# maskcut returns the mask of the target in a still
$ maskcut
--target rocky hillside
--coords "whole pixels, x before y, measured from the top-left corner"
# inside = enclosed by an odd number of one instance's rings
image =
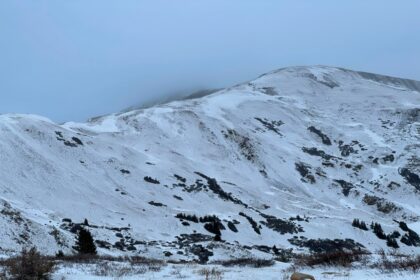
[[[101,254],[141,254],[159,258],[198,259],[203,262],[212,258],[275,254],[274,245],[280,250],[292,248],[294,252],[331,250],[338,248],[359,248],[371,251],[396,247],[407,254],[420,252],[420,142],[420,82],[336,68],[319,66],[285,68],[261,76],[257,79],[198,98],[171,102],[163,105],[95,118],[85,123],[68,123],[60,125],[41,117],[28,115],[0,115],[0,251],[8,256],[24,246],[36,245],[44,253],[71,252],[77,230],[86,226],[92,233]],[[222,242],[212,241],[220,229]]]

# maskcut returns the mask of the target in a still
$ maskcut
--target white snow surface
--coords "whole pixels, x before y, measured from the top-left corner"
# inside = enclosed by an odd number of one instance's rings
[[[117,269],[108,271],[109,276],[103,276],[99,267],[99,269],[93,265],[81,265],[61,266],[54,274],[52,279],[81,280],[93,280],[99,279],[103,280],[122,279],[126,280],[143,279],[189,279],[193,280],[212,279],[252,280],[259,279],[275,280],[282,279],[289,280],[291,273],[288,264],[278,263],[271,267],[256,268],[246,267],[225,267],[214,265],[209,265],[203,266],[194,264],[186,265],[170,265],[162,267],[159,271],[151,271],[146,269],[140,274],[134,274],[122,276],[118,273],[123,271],[124,264],[122,265],[109,266]],[[368,279],[375,280],[392,280],[396,279],[413,280],[418,280],[418,274],[408,271],[403,271],[385,272],[374,269],[338,268],[323,267],[319,268],[307,268],[300,271],[314,276],[315,279],[354,280]],[[210,274],[207,279],[202,271],[205,270],[212,271],[213,269],[220,274]],[[130,267],[129,270],[137,270]]]
[[[419,230],[419,187],[401,174],[403,169],[419,176],[420,124],[420,92],[403,85],[416,83],[377,75],[374,81],[354,71],[331,67],[315,66],[286,68],[263,75],[255,80],[226,89],[198,99],[175,101],[153,107],[99,117],[84,123],[56,124],[44,118],[30,115],[0,115],[0,237],[0,247],[3,254],[14,254],[23,247],[34,245],[44,253],[53,254],[59,250],[70,253],[74,244],[76,224],[87,220],[94,239],[109,244],[98,249],[101,254],[143,254],[162,259],[165,251],[172,252],[171,259],[194,258],[195,254],[180,246],[178,241],[182,234],[199,233],[213,237],[200,223],[182,224],[175,214],[217,215],[225,228],[221,234],[226,246],[209,258],[262,254],[269,255],[256,249],[260,245],[304,251],[309,248],[294,246],[289,240],[296,236],[312,239],[351,239],[372,251],[382,248],[387,249],[385,240],[378,239],[372,231],[363,231],[350,225],[355,217],[369,223],[380,222],[386,234],[396,231],[405,234],[396,221],[404,221],[415,230]],[[304,231],[281,233],[269,228],[265,214],[286,221],[297,216],[306,217],[308,221],[292,221]],[[401,251],[412,254],[420,252],[420,247],[405,245],[397,239]],[[309,127],[314,127],[329,139],[332,144],[325,144],[317,133],[311,132]],[[222,194],[210,186],[208,180],[200,174],[216,180]],[[260,235],[255,230],[241,212],[252,218],[260,228]],[[147,176],[160,181],[156,184],[144,181]],[[196,245],[208,246],[212,241],[198,241]],[[366,195],[376,199],[370,206],[366,201]],[[238,232],[231,231],[227,222],[234,223]],[[304,166],[306,175],[300,172],[298,166]],[[229,245],[243,248],[234,251]]]

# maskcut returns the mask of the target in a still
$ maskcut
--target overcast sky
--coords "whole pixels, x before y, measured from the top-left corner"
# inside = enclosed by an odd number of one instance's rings
[[[420,1],[356,0],[347,1],[327,0],[292,0],[288,1],[274,0],[123,0],[53,0],[47,1],[19,0],[1,0],[0,8],[0,113],[16,112],[41,114],[59,122],[71,120],[82,121],[93,116],[118,111],[127,107],[140,104],[168,93],[199,88],[210,88],[227,86],[251,79],[265,72],[286,66],[324,64],[409,78],[420,80]]]

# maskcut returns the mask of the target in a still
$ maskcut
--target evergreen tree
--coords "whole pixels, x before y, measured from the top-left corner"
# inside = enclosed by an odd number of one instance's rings
[[[360,227],[359,228],[366,231],[368,230],[368,228],[365,222],[363,221],[360,222]]]
[[[368,229],[365,222],[363,221],[358,220],[360,219],[354,219],[352,223],[352,226],[367,231]]]
[[[214,241],[221,242],[222,241],[221,236],[221,234],[216,234],[214,238]]]
[[[64,256],[64,254],[62,250],[60,250],[56,253],[56,257],[59,258],[65,257]]]
[[[73,248],[79,252],[79,254],[85,254],[96,255],[97,252],[96,249],[93,238],[91,234],[87,229],[81,228],[78,233],[76,242],[76,246]]]
[[[352,226],[355,227],[359,228],[360,226],[360,224],[359,219],[354,219],[352,223]]]
[[[371,227],[373,230],[373,231],[379,239],[381,239],[385,240],[387,237],[384,232],[380,224],[378,223],[373,223],[372,222]]]
[[[389,234],[387,237],[387,246],[390,247],[397,249],[399,248],[399,246],[396,240],[397,239],[392,238]]]

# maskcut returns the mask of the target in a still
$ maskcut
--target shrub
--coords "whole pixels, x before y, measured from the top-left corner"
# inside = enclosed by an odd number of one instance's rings
[[[12,278],[9,279],[24,280],[45,280],[50,279],[50,275],[53,271],[54,267],[54,262],[47,258],[43,256],[34,247],[29,250],[23,249],[20,255],[10,259],[6,262],[7,270]]]
[[[366,257],[367,253],[362,251],[346,251],[337,251],[316,253],[298,256],[295,260],[295,265],[300,266],[311,266],[309,267],[318,266],[338,266],[347,267],[351,266],[355,262],[366,261]]]
[[[403,270],[410,271],[416,273],[420,271],[420,255],[415,256],[413,255],[408,256],[406,255],[399,255],[391,259],[384,253],[380,253],[381,257],[379,261],[375,262],[371,267],[387,272],[399,271]]]
[[[219,264],[227,267],[236,266],[247,266],[257,268],[273,266],[275,263],[273,260],[269,259],[246,258],[245,258],[241,258],[239,259],[235,259],[220,261],[214,263]]]
[[[272,250],[275,255],[275,259],[276,261],[285,262],[290,262],[292,257],[294,256],[293,249],[279,249],[275,247],[277,246],[273,246]]]
[[[136,275],[138,278],[140,274],[144,274],[148,271],[148,267],[144,265],[139,265],[135,266],[129,265],[123,263],[119,263],[106,261],[101,261],[96,264],[94,273],[96,276],[109,277],[121,278],[127,276],[131,276]]]
[[[78,232],[76,243],[76,246],[74,246],[74,249],[78,251],[79,255],[80,254],[96,255],[96,246],[94,242],[93,238],[91,234],[88,230],[81,228]]]
[[[205,278],[205,280],[221,280],[222,278],[223,272],[214,268],[210,269],[206,268],[204,268],[200,270],[199,269],[198,274],[204,276]]]

